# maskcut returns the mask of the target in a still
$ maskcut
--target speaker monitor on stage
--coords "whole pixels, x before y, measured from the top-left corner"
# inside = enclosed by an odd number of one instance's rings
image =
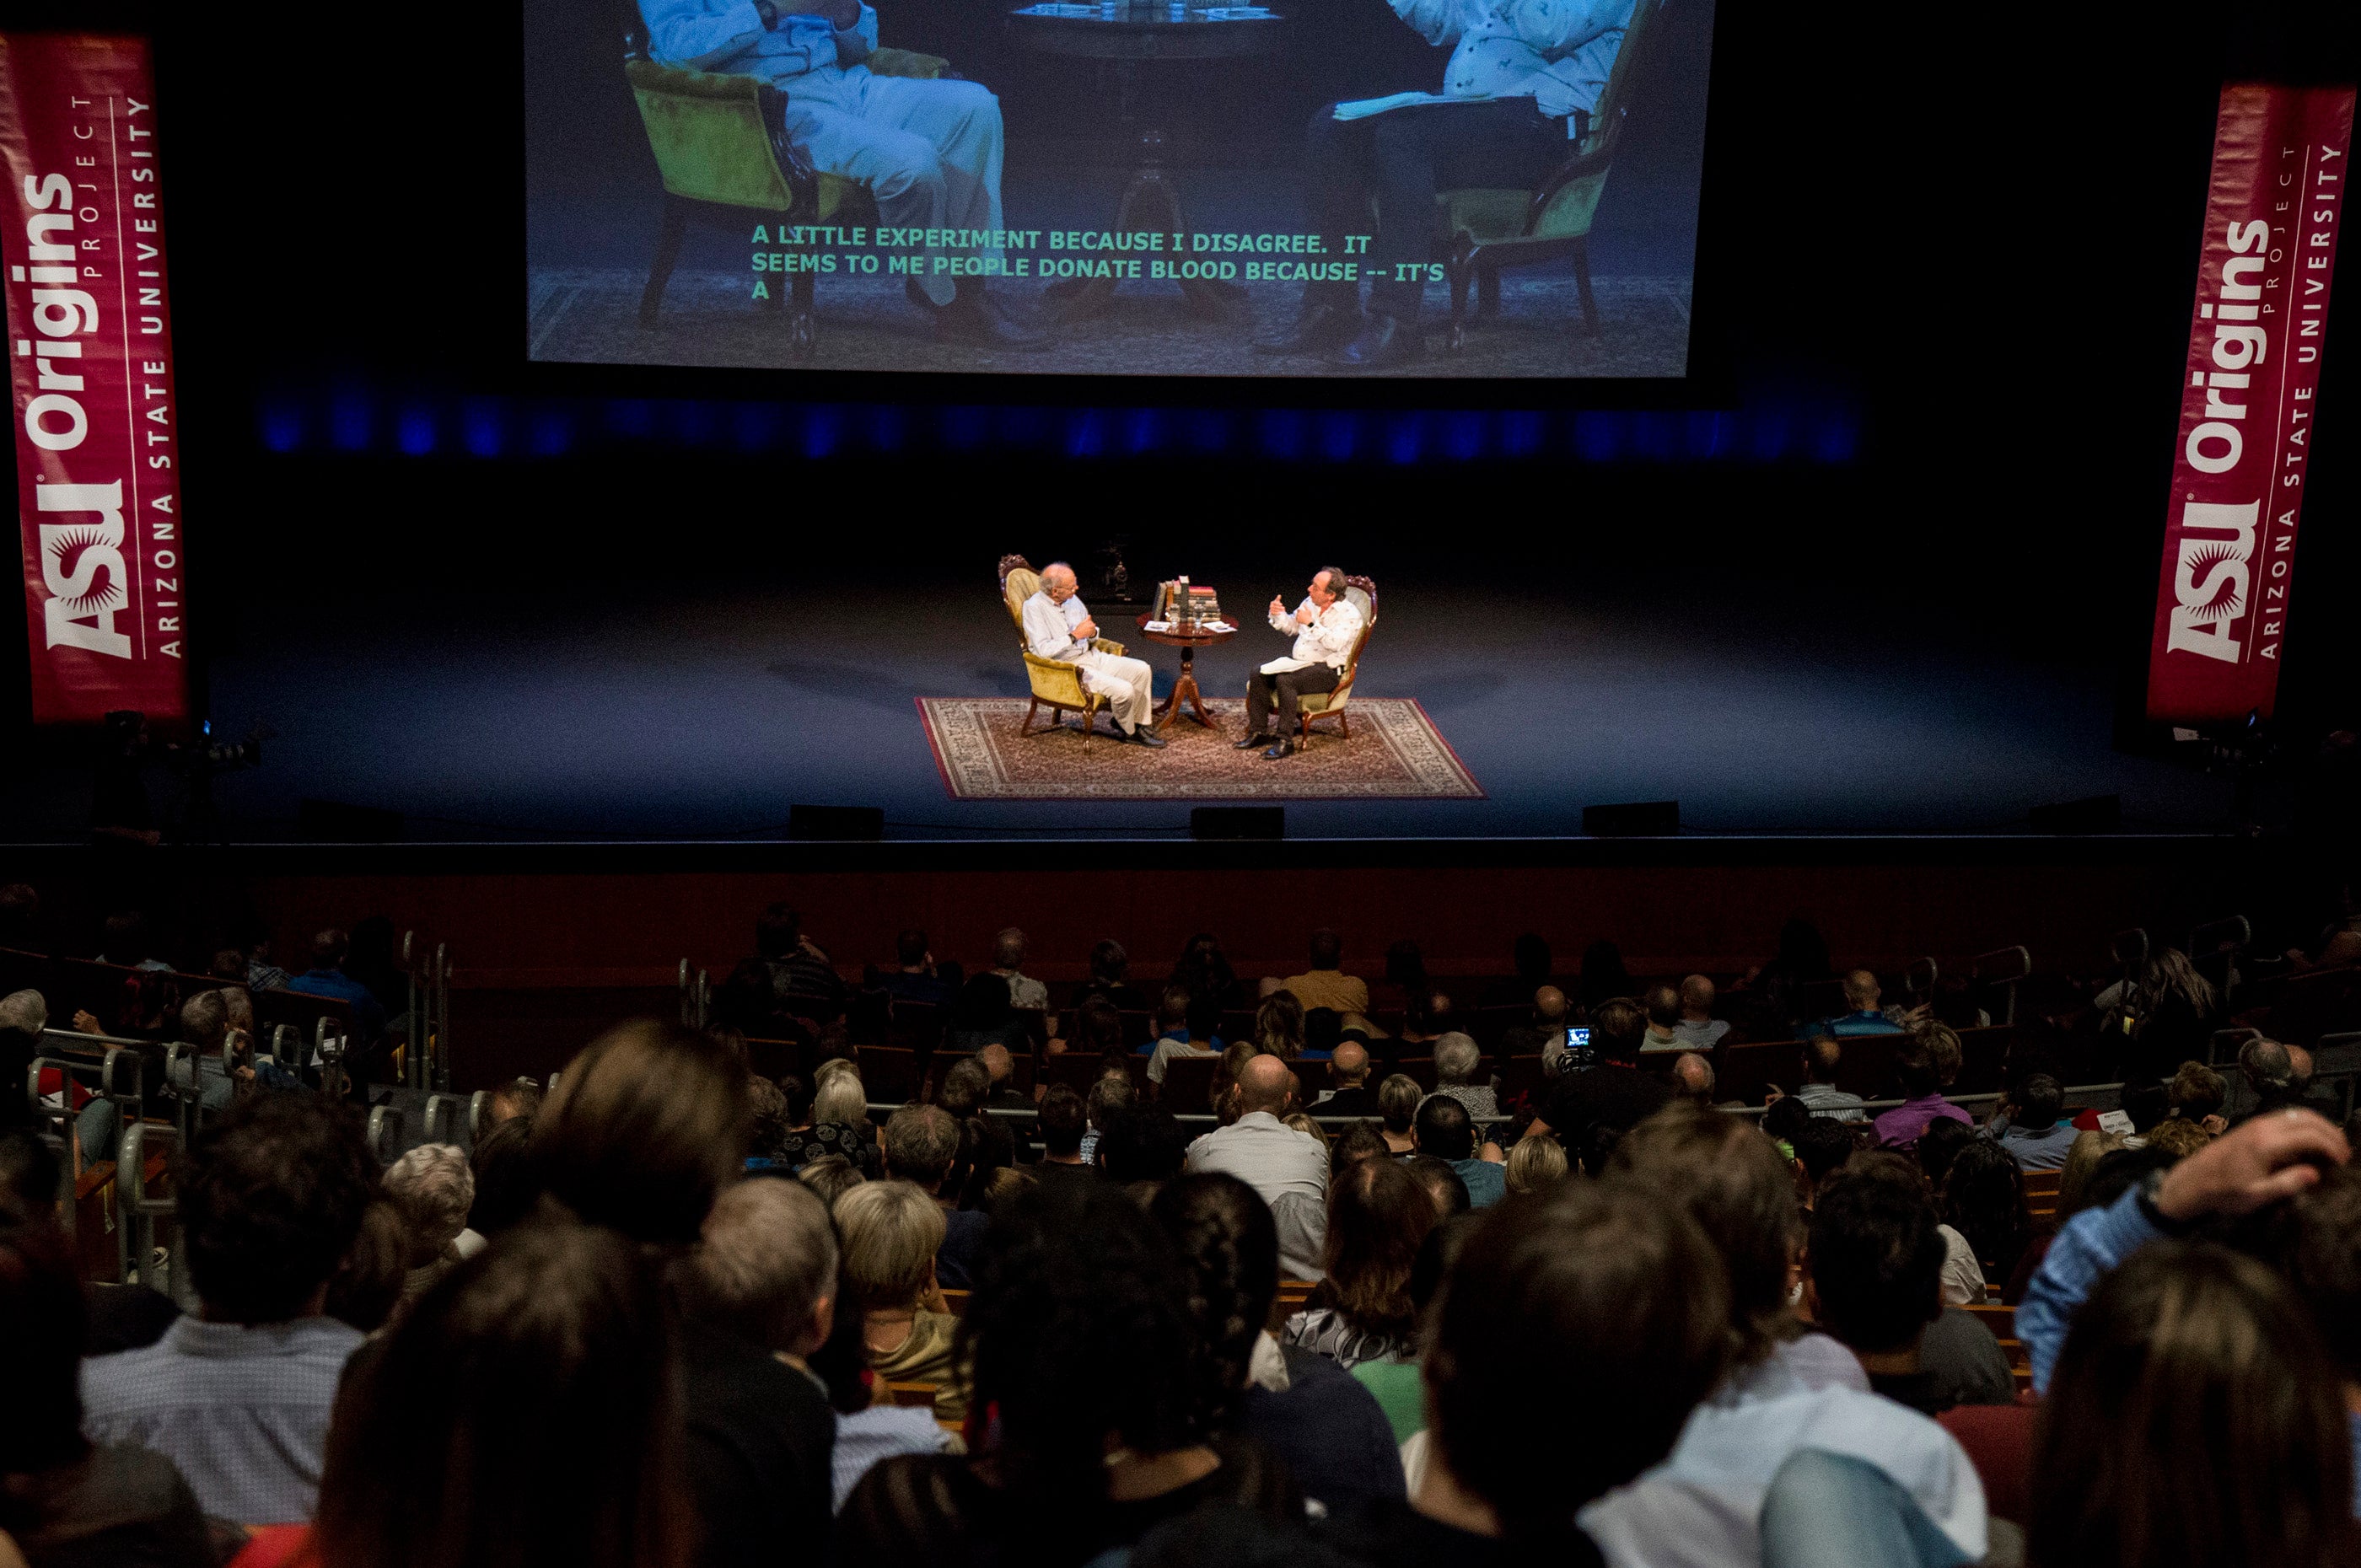
[[[1585,806],[1582,816],[1583,833],[1595,837],[1674,837],[1680,831],[1678,801],[1653,802]]]
[[[875,841],[884,839],[884,815],[883,808],[821,806],[797,804],[792,806],[786,832],[789,839],[817,841]]]
[[[1200,806],[1191,811],[1191,833],[1195,839],[1279,839],[1284,838],[1284,806]]]

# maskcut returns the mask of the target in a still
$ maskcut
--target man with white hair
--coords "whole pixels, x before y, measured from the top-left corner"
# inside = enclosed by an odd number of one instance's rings
[[[405,1153],[387,1169],[381,1188],[401,1216],[406,1250],[401,1307],[405,1309],[465,1256],[458,1245],[473,1204],[475,1185],[471,1165],[465,1152],[451,1144],[423,1144]]]
[[[1711,1105],[1715,1083],[1715,1076],[1709,1061],[1700,1054],[1683,1053],[1675,1062],[1672,1076],[1676,1092],[1702,1105]]]
[[[1078,596],[1078,581],[1071,566],[1064,562],[1051,562],[1040,574],[1040,588],[1022,605],[1021,614],[1027,647],[1037,657],[1077,664],[1085,691],[1105,697],[1121,738],[1159,750],[1167,743],[1152,732],[1152,668],[1144,661],[1102,651],[1093,646],[1099,629]]]

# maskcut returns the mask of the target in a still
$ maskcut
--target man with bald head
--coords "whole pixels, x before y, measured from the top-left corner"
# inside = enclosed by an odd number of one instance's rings
[[[1715,1080],[1712,1067],[1706,1058],[1696,1053],[1684,1053],[1674,1062],[1673,1085],[1676,1094],[1703,1105],[1711,1106]]]
[[[1331,1062],[1331,1073],[1337,1087],[1323,1094],[1311,1108],[1313,1115],[1374,1117],[1380,1113],[1374,1090],[1367,1082],[1370,1063],[1369,1055],[1364,1044],[1348,1037],[1336,1046]]]
[[[1026,645],[1035,656],[1078,665],[1085,691],[1104,697],[1121,738],[1153,749],[1166,745],[1152,730],[1151,667],[1144,661],[1098,650],[1094,645],[1099,629],[1078,596],[1078,579],[1069,564],[1052,561],[1040,574],[1041,587],[1023,603],[1021,613]]]
[[[1563,990],[1554,985],[1543,985],[1532,993],[1532,1011],[1527,1023],[1514,1025],[1503,1032],[1501,1046],[1504,1056],[1553,1055],[1564,1048],[1565,1031],[1569,1022],[1569,1003]]]
[[[1690,1048],[1675,1029],[1681,1017],[1679,993],[1675,987],[1660,983],[1647,989],[1642,999],[1647,1019],[1642,1047],[1643,1052],[1678,1052]]]
[[[1848,1012],[1840,1016],[1821,1020],[1808,1026],[1806,1035],[1828,1035],[1838,1038],[1903,1033],[1902,1026],[1885,1015],[1881,1006],[1882,993],[1879,981],[1873,971],[1857,968],[1842,976],[1841,986]]]
[[[1327,1152],[1310,1135],[1286,1126],[1280,1119],[1292,1109],[1298,1085],[1286,1061],[1268,1054],[1257,1054],[1238,1069],[1228,1091],[1226,1109],[1235,1113],[1235,1121],[1195,1140],[1189,1147],[1184,1168],[1190,1173],[1227,1173],[1246,1183],[1276,1209],[1287,1196],[1324,1204],[1328,1172]]]
[[[1713,1017],[1718,992],[1712,980],[1702,974],[1691,974],[1682,981],[1678,990],[1680,1018],[1672,1030],[1689,1048],[1709,1052],[1730,1029],[1730,1022]]]

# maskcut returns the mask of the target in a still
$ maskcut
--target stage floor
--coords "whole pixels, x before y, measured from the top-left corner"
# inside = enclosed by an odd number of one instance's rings
[[[983,577],[972,591],[892,581],[890,572],[862,586],[542,592],[528,603],[451,590],[413,609],[382,598],[313,616],[256,618],[212,673],[216,734],[235,736],[258,718],[275,729],[264,767],[219,781],[225,829],[236,839],[296,839],[298,804],[306,797],[402,811],[411,839],[776,837],[795,803],[883,806],[895,839],[1036,835],[1113,837],[1185,835],[1190,801],[950,800],[920,719],[919,697],[1023,696],[1027,687],[1010,625]],[[1859,602],[1836,587],[1645,601],[1604,578],[1554,592],[1422,586],[1406,574],[1381,584],[1381,623],[1366,653],[1360,695],[1415,698],[1485,797],[1289,801],[1288,835],[1301,838],[1536,837],[1577,834],[1584,804],[1679,799],[1685,828],[1697,833],[1813,835],[2021,832],[2030,806],[2118,792],[2131,829],[2213,829],[2227,819],[2225,784],[2111,750],[2108,670],[2019,658],[1990,622],[1905,603]],[[1209,694],[1235,696],[1255,664],[1283,651],[1279,636],[1255,626],[1197,664]],[[78,837],[71,787],[10,785],[27,837]],[[1167,690],[1178,655],[1133,638]]]

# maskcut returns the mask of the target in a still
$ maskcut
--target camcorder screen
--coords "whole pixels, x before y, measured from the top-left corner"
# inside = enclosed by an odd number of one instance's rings
[[[854,371],[1235,378],[1669,378],[1686,375],[1712,0],[527,0],[524,57],[529,356],[544,362]]]

